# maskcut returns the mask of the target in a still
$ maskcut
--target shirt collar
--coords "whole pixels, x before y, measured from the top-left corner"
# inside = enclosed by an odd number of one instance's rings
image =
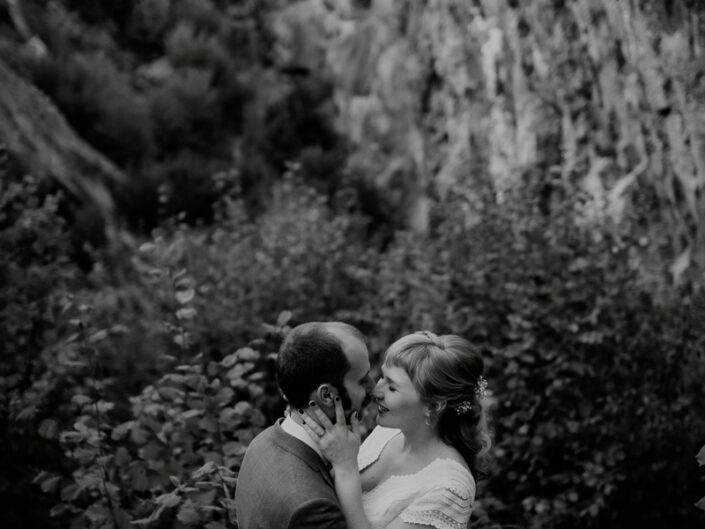
[[[329,463],[315,442],[304,428],[293,420],[290,416],[287,415],[282,422],[281,426],[284,431],[302,442],[315,451],[327,464]]]

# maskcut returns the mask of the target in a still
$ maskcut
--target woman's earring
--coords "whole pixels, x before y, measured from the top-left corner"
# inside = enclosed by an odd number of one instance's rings
[[[431,426],[430,417],[430,412],[426,412],[425,417],[425,423],[427,426]]]

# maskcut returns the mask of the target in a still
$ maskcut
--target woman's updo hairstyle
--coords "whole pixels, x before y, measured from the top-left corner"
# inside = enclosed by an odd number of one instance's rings
[[[400,338],[387,349],[384,359],[385,365],[404,369],[425,403],[432,405],[435,412],[433,419],[441,439],[455,448],[460,452],[477,480],[484,475],[484,457],[489,451],[491,444],[483,402],[485,383],[483,376],[484,364],[480,351],[468,341],[457,335],[437,335],[428,331],[421,331]]]

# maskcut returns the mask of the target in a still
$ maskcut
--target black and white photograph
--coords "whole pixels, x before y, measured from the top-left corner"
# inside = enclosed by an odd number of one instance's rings
[[[699,529],[705,528],[705,0],[0,0],[0,526],[4,529]]]

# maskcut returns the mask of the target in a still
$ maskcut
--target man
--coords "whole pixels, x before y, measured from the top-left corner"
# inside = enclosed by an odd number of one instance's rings
[[[328,472],[328,465],[315,443],[301,425],[301,419],[297,413],[291,413],[257,436],[248,447],[239,473],[236,491],[237,524],[240,529],[328,528],[345,529],[345,520],[336,497],[333,482]],[[355,327],[339,322],[316,322],[298,325],[289,334],[280,348],[277,360],[277,382],[291,410],[306,408],[312,400],[331,420],[335,422],[335,400],[340,397],[348,420],[353,412],[359,412],[369,401],[374,384],[370,376],[369,354],[363,336]]]

